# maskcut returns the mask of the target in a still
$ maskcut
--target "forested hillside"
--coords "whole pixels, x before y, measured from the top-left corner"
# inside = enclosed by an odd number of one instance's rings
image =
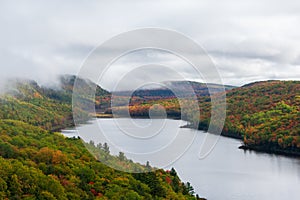
[[[253,148],[259,150],[269,151],[281,153],[292,153],[300,156],[300,82],[294,81],[269,81],[256,83],[228,92],[227,96],[228,107],[226,125],[225,124],[224,134],[232,134],[243,137],[246,147]]]
[[[249,84],[242,87],[226,91],[227,101],[227,114],[224,128],[222,134],[228,136],[243,139],[245,145],[244,148],[248,148],[263,151],[296,155],[300,155],[300,81],[267,81]],[[181,117],[185,119],[186,115],[193,115],[193,109],[186,113],[182,113],[177,98],[170,98],[159,100],[151,100],[140,102],[132,103],[129,107],[132,116],[148,116],[149,108],[153,105],[160,104],[165,107],[169,117]],[[210,115],[211,105],[209,96],[202,96],[198,98],[201,115],[199,125],[191,124],[191,127],[197,127],[203,130],[207,130],[210,120]],[[115,109],[127,109],[122,106]],[[189,105],[188,98],[185,103]],[[189,116],[190,120],[193,117]]]
[[[170,171],[158,170],[154,172],[148,172],[152,167],[134,163],[121,154],[117,156],[110,155],[108,146],[104,144],[95,144],[91,141],[88,145],[92,148],[96,157],[103,157],[121,167],[138,169],[147,173],[133,174],[117,171],[104,165],[89,153],[80,139],[76,138],[66,138],[62,135],[53,131],[67,126],[72,125],[71,104],[71,98],[72,84],[66,84],[71,83],[72,77],[68,76],[68,81],[64,82],[61,89],[49,89],[38,86],[34,81],[17,81],[7,93],[1,95],[0,108],[0,199],[120,199],[196,199],[193,189],[189,183],[185,184],[181,182],[174,169]],[[109,98],[109,94],[100,88],[95,101]],[[83,84],[83,88],[89,85]],[[81,80],[85,83],[89,82]]]
[[[10,119],[22,121],[49,130],[53,130],[58,129],[61,127],[72,125],[71,100],[69,94],[64,91],[60,90],[47,89],[39,87],[36,82],[27,80],[20,80],[9,83],[9,91],[5,94],[1,95],[0,102],[0,108],[1,106],[0,115],[0,119]]]
[[[59,78],[59,85],[56,89],[39,86],[35,81],[29,80],[12,80],[7,86],[6,94],[1,96],[0,101],[0,119],[10,119],[19,120],[34,125],[39,126],[47,130],[58,130],[64,127],[71,126],[73,125],[72,114],[72,97],[73,85],[76,77],[71,75],[64,75]],[[84,97],[80,97],[83,103],[93,103],[98,110],[109,108],[110,100],[110,93],[97,86],[96,91],[95,99],[91,99]],[[85,90],[95,87],[94,83],[90,82],[90,81],[78,78],[80,89]],[[82,110],[78,112],[83,116],[82,118],[87,120],[90,114]]]

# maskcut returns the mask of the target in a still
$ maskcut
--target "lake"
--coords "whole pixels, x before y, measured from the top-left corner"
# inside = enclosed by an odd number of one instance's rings
[[[174,167],[181,179],[185,182],[190,182],[194,188],[196,193],[210,200],[281,200],[285,199],[294,200],[300,199],[300,159],[251,151],[245,151],[237,148],[242,144],[239,140],[224,137],[220,137],[216,145],[208,156],[199,160],[199,150],[207,133],[200,131],[183,128],[178,128],[187,123],[181,120],[141,119],[98,119],[92,121],[88,124],[79,126],[78,130],[70,129],[61,132],[68,137],[79,136],[88,142],[92,139],[97,144],[107,142],[109,145],[112,153],[117,155],[119,151],[125,152],[126,156],[136,162],[144,163],[149,160],[151,165],[168,169]],[[185,145],[190,143],[191,139],[194,139],[191,145],[187,145],[184,149],[175,142],[173,143],[179,147],[174,149],[177,155],[173,157],[170,152],[160,153],[159,151],[176,140],[180,141]],[[167,166],[165,162],[175,158],[179,159]],[[150,153],[156,152],[154,156],[146,156]],[[159,153],[161,155],[159,159],[156,157]]]

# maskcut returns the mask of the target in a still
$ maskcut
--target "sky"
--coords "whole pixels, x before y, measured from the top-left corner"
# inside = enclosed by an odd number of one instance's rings
[[[45,84],[55,80],[56,76],[60,74],[77,74],[87,57],[95,48],[115,35],[138,28],[153,27],[177,31],[196,41],[207,53],[218,70],[224,84],[239,86],[250,82],[273,79],[288,80],[300,80],[300,1],[296,0],[279,1],[275,0],[225,0],[221,1],[213,0],[187,0],[183,1],[169,0],[162,0],[150,1],[146,0],[84,1],[29,1],[0,0],[0,58],[1,80],[10,77],[23,77],[37,80],[40,84]],[[120,78],[119,71],[126,69],[128,65],[147,64],[147,60],[152,59],[152,62],[163,59],[163,65],[179,65],[174,57],[160,52],[140,52],[135,55],[115,64],[115,72],[108,75],[106,87],[111,87],[109,81],[114,82]],[[193,75],[188,65],[180,69],[182,73]]]

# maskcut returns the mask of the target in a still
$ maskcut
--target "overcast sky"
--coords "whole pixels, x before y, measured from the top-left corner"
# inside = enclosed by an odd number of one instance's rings
[[[35,79],[42,83],[53,80],[56,75],[65,73],[76,74],[87,55],[98,45],[117,34],[134,29],[146,27],[155,27],[171,29],[182,33],[193,39],[205,49],[217,67],[225,84],[240,85],[255,81],[271,79],[300,80],[300,0],[294,0],[277,1],[273,0],[211,0],[203,1],[199,0],[191,1],[160,0],[152,1],[147,0],[93,1],[22,1],[0,0],[0,54],[1,78],[16,76]],[[149,54],[141,53],[138,60],[143,64],[143,57]],[[166,60],[173,61],[170,56],[166,55]],[[118,79],[112,75],[111,80]]]

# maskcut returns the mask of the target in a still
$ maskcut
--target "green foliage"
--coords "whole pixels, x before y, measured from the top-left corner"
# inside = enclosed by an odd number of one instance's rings
[[[254,114],[246,119],[246,123],[250,124],[246,128],[244,135],[244,140],[245,144],[250,145],[267,145],[274,146],[279,148],[286,149],[297,150],[300,146],[299,140],[300,136],[300,123],[299,125],[300,118],[299,107],[295,106],[291,106],[282,101],[278,103],[275,107],[265,112],[259,112]]]
[[[139,177],[135,174],[127,173],[110,168],[98,161],[105,158],[110,165],[118,167],[125,170],[132,168],[139,171],[145,171],[152,167],[138,164],[133,162],[125,157],[123,153],[118,156],[112,156],[106,143],[96,145],[92,142],[85,144],[79,138],[66,138],[59,133],[52,132],[52,130],[61,127],[69,126],[68,120],[71,115],[71,107],[67,90],[58,92],[41,88],[36,84],[31,82],[24,85],[19,85],[17,94],[2,97],[0,103],[0,199],[130,199],[196,199],[192,194],[183,194],[182,190],[175,191],[173,186],[170,185],[166,178],[171,176],[167,172],[160,170],[143,174]],[[93,151],[93,155],[89,152]]]
[[[4,151],[6,156],[1,155],[0,160],[0,194],[3,198],[16,199],[26,198],[37,199],[93,199],[97,197],[101,197],[109,199],[142,199],[165,198],[168,196],[174,196],[183,199],[193,197],[189,194],[183,194],[180,189],[176,191],[174,186],[170,185],[165,177],[175,177],[180,182],[179,178],[175,174],[169,175],[166,171],[160,170],[143,174],[132,174],[114,170],[99,162],[89,153],[80,139],[70,138],[64,138],[62,135],[46,131],[38,127],[27,124],[23,122],[12,120],[0,120],[0,141]],[[142,172],[146,167],[128,160],[122,152],[118,157],[110,155],[104,148],[99,149],[92,142],[85,144],[89,150],[92,150],[94,155],[106,155],[111,162],[119,166],[128,167],[139,167]],[[20,139],[16,138],[24,138],[25,140],[20,144]]]

